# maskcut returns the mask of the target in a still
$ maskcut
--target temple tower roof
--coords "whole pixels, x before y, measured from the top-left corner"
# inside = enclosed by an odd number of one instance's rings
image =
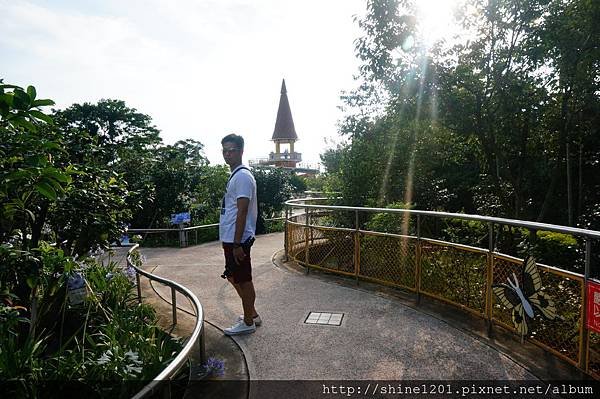
[[[293,121],[285,84],[285,80],[283,78],[281,89],[281,93],[275,126],[272,138],[273,141],[282,140],[298,140]]]

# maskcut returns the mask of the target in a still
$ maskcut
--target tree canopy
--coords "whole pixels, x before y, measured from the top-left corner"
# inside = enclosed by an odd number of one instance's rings
[[[399,201],[420,209],[439,209],[594,228],[600,227],[598,189],[600,184],[597,158],[600,151],[598,132],[600,112],[600,31],[596,23],[600,14],[600,3],[589,0],[467,0],[455,19],[462,27],[462,36],[442,41],[431,47],[421,41],[414,1],[370,0],[367,4],[367,15],[358,21],[364,35],[356,41],[356,54],[362,63],[357,78],[358,88],[342,97],[345,115],[339,129],[347,144],[326,151],[321,157],[333,182],[350,204],[383,206]]]

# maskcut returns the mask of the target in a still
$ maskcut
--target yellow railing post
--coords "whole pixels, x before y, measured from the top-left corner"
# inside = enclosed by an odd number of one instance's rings
[[[309,209],[307,206],[305,209],[305,258],[306,274],[308,274],[310,269],[309,268],[309,213]]]
[[[421,303],[420,302],[421,296],[420,290],[421,284],[421,270],[422,266],[421,264],[422,256],[421,252],[422,248],[420,225],[420,216],[421,215],[417,214],[417,240],[416,249],[415,272],[415,288],[417,295],[417,304]]]
[[[314,229],[311,228],[310,231],[310,244],[311,246],[314,245]],[[312,221],[313,223],[314,225],[314,220]],[[313,217],[314,219],[314,214]]]
[[[600,240],[600,232],[524,221],[467,215],[404,210],[412,215],[416,215],[417,219],[415,252],[410,254],[414,257],[414,284],[408,288],[415,291],[418,305],[424,296],[440,300],[472,313],[485,321],[488,336],[493,334],[494,324],[511,329],[509,309],[501,309],[493,290],[494,283],[506,279],[505,274],[514,272],[521,263],[518,258],[500,252],[498,242],[503,226],[514,226],[532,230],[531,238],[536,239],[535,230],[554,231],[574,235],[586,240],[585,275],[556,268],[551,266],[541,265],[540,270],[558,277],[560,281],[571,280],[576,286],[569,285],[566,290],[571,294],[579,296],[584,303],[564,303],[565,307],[576,308],[578,321],[564,320],[569,329],[576,329],[577,348],[569,341],[568,347],[562,342],[550,342],[544,337],[529,337],[531,341],[559,358],[567,361],[584,372],[594,375],[593,354],[596,346],[585,323],[586,316],[590,311],[586,303],[588,279],[591,273],[592,239]],[[300,234],[302,224],[300,216],[296,219],[299,225],[289,220],[285,238],[288,250],[299,263],[305,265],[307,275],[311,267],[349,276],[354,276],[358,284],[362,280],[393,286],[407,286],[365,269],[378,265],[362,264],[362,233],[368,239],[372,235],[405,239],[406,234],[373,233],[361,230],[360,213],[365,209],[354,207],[326,207],[332,212],[354,212],[355,226],[354,230],[347,224],[341,229],[329,226],[319,227],[320,220],[311,219],[310,204],[289,204],[305,208],[304,238]],[[439,240],[427,229],[423,239],[421,216],[432,217],[432,221],[448,217],[469,220],[475,220],[488,225],[488,249],[479,243],[474,246]],[[424,269],[438,265],[449,266],[458,259],[465,260],[456,256],[461,250],[476,255],[477,276],[466,276],[470,295],[465,303],[464,296],[451,296],[438,292],[443,285],[433,284]],[[337,245],[330,249],[328,256],[335,250],[338,258],[343,257],[343,268],[322,267],[319,263],[311,264],[310,240],[320,240],[342,235],[344,246],[340,249]],[[348,270],[347,243],[353,242],[353,270]],[[375,239],[370,249],[385,252],[388,248]],[[367,208],[368,212],[378,211],[396,213],[400,210]],[[326,235],[315,234],[311,228],[329,231]],[[449,287],[454,280],[452,275],[444,287]],[[485,268],[481,270],[481,261],[485,255]],[[471,287],[481,287],[475,294]],[[441,273],[444,277],[445,270],[432,270]],[[480,299],[484,299],[484,309],[480,305]],[[471,257],[462,264],[471,264]],[[448,250],[444,253],[439,253],[439,248]],[[563,329],[556,333],[562,337]],[[471,299],[477,294],[476,303]],[[303,240],[306,247],[300,247]],[[408,254],[403,246],[403,254]],[[315,255],[320,251],[315,247]],[[301,255],[304,248],[304,260]],[[369,272],[363,275],[363,269]],[[384,267],[387,261],[384,256]],[[551,282],[549,288],[556,283]]]
[[[591,241],[589,237],[586,237],[585,241],[586,247],[585,264],[582,294],[582,299],[583,303],[582,310],[582,315],[580,329],[579,346],[579,368],[589,373],[588,353],[589,349],[588,341],[589,339],[589,331],[587,327],[587,313],[592,310],[587,309],[587,285],[590,274],[591,250]]]
[[[355,221],[354,244],[354,264],[356,284],[359,285],[360,265],[360,231],[358,210],[355,210]]]
[[[489,222],[488,225],[489,242],[488,247],[488,251],[486,259],[486,287],[485,308],[485,312],[487,324],[487,330],[488,338],[492,333],[492,302],[493,298],[492,293],[493,276],[494,258],[493,253],[494,249],[493,234],[494,230],[492,222]]]

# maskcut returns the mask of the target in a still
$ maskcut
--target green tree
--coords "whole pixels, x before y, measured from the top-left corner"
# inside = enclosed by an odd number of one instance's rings
[[[281,168],[275,168],[255,167],[252,170],[257,186],[257,192],[258,206],[262,215],[265,219],[277,216],[284,208],[284,203],[292,197],[293,187],[290,181],[292,172],[286,170]]]
[[[158,226],[168,226],[170,214],[203,208],[197,206],[198,202],[204,202],[204,198],[197,198],[197,192],[198,186],[207,180],[203,176],[208,169],[208,161],[203,153],[203,145],[195,140],[183,140],[171,145],[159,147],[152,152],[152,157],[147,169],[141,172],[146,174],[145,178],[148,183],[146,190],[140,192],[141,206],[134,215],[132,222],[133,226],[144,228]],[[201,218],[205,217],[204,210],[195,216]]]
[[[192,217],[196,224],[207,224],[218,223],[220,215],[220,211],[227,181],[230,173],[229,167],[225,165],[208,165],[202,169],[201,174],[194,190],[194,202],[192,206]]]
[[[52,127],[52,119],[39,109],[54,103],[50,100],[37,98],[36,89],[31,85],[25,90],[18,86],[5,84],[0,79],[0,265],[0,308],[14,303],[26,305],[20,309],[28,310],[37,299],[39,282],[44,273],[44,263],[36,253],[41,240],[50,207],[64,196],[71,183],[71,168],[61,166],[55,162],[62,152],[60,139]],[[35,352],[36,338],[27,341],[31,350]],[[18,323],[18,327],[22,330],[29,326]],[[18,315],[20,310],[12,308],[11,312]],[[35,326],[35,314],[31,321],[30,326]]]
[[[345,115],[339,132],[349,140],[346,146],[327,151],[322,158],[348,204],[382,206],[399,200],[419,208],[474,212],[490,215],[572,224],[580,214],[582,223],[594,225],[598,183],[597,161],[598,91],[598,29],[593,22],[598,15],[598,2],[586,0],[532,0],[524,3],[516,0],[469,0],[460,17],[467,34],[455,44],[440,43],[430,48],[421,45],[417,22],[412,16],[412,1],[372,0],[367,3],[367,15],[358,23],[364,34],[356,43],[357,56],[362,62],[358,77],[358,89],[342,96]]]
[[[126,202],[128,194],[127,185],[116,172],[92,166],[78,165],[73,182],[65,192],[64,196],[55,202],[50,209],[48,220],[48,226],[55,233],[54,237],[69,253],[79,255],[86,254],[90,249],[105,247],[107,243],[117,241],[121,236],[124,230],[125,222],[130,219],[131,213]]]
[[[597,128],[600,115],[600,103],[598,94],[600,90],[599,69],[598,60],[600,56],[600,31],[597,22],[600,17],[600,4],[592,0],[577,0],[561,1],[555,0],[548,2],[543,22],[534,29],[529,42],[528,55],[531,69],[540,70],[539,80],[541,85],[547,88],[551,98],[552,109],[548,113],[546,126],[555,138],[551,168],[551,182],[547,187],[545,199],[539,219],[552,210],[556,192],[563,193],[562,198],[566,197],[567,219],[569,225],[573,225],[583,213],[592,214],[597,202],[593,200],[599,184],[596,159],[598,152]]]
[[[54,119],[63,134],[65,147],[69,155],[68,162],[77,165],[84,165],[88,169],[96,167],[99,174],[104,175],[104,171],[117,172],[119,184],[126,184],[127,194],[124,198],[127,206],[134,214],[141,209],[143,203],[154,196],[154,187],[147,171],[151,169],[156,162],[155,153],[161,142],[158,129],[153,125],[151,117],[127,106],[124,101],[107,99],[95,103],[75,104],[61,111],[55,111]]]
[[[0,80],[0,214],[0,236],[3,242],[10,237],[17,237],[17,247],[25,250],[36,247],[39,242],[50,204],[62,196],[71,179],[70,174],[71,168],[57,166],[54,160],[61,155],[62,151],[59,135],[48,125],[52,125],[52,118],[42,112],[39,107],[55,104],[49,99],[36,99],[36,90],[32,85],[25,90],[17,86],[5,84]]]
[[[104,99],[95,104],[88,103],[80,104],[74,104],[64,110],[55,112],[56,123],[65,131],[85,132],[97,146],[94,152],[81,153],[73,152],[73,156],[79,156],[78,162],[92,162],[107,165],[129,158],[142,158],[153,148],[160,144],[159,130],[152,123],[151,117],[127,106],[123,100]],[[80,148],[85,151],[85,145]]]
[[[301,194],[305,191],[307,190],[307,179],[304,177],[298,176],[297,174],[293,173],[290,176],[290,185],[292,186],[292,190],[293,194]]]

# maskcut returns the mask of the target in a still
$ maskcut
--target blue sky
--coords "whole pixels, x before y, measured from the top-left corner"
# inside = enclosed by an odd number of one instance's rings
[[[315,163],[325,146],[324,138],[337,137],[336,123],[342,115],[338,108],[340,91],[354,88],[353,76],[358,68],[353,43],[360,33],[352,16],[365,13],[363,0],[230,0],[190,0],[18,1],[0,0],[3,18],[0,28],[0,76],[8,84],[35,85],[40,96],[54,99],[60,109],[76,102],[94,102],[102,98],[118,98],[152,117],[166,143],[192,137],[205,145],[205,152],[212,163],[222,163],[219,138],[231,132],[238,132],[246,138],[246,158],[264,157],[274,148],[270,140],[275,122],[281,79],[285,78],[296,129],[300,139],[296,147],[306,161]]]

